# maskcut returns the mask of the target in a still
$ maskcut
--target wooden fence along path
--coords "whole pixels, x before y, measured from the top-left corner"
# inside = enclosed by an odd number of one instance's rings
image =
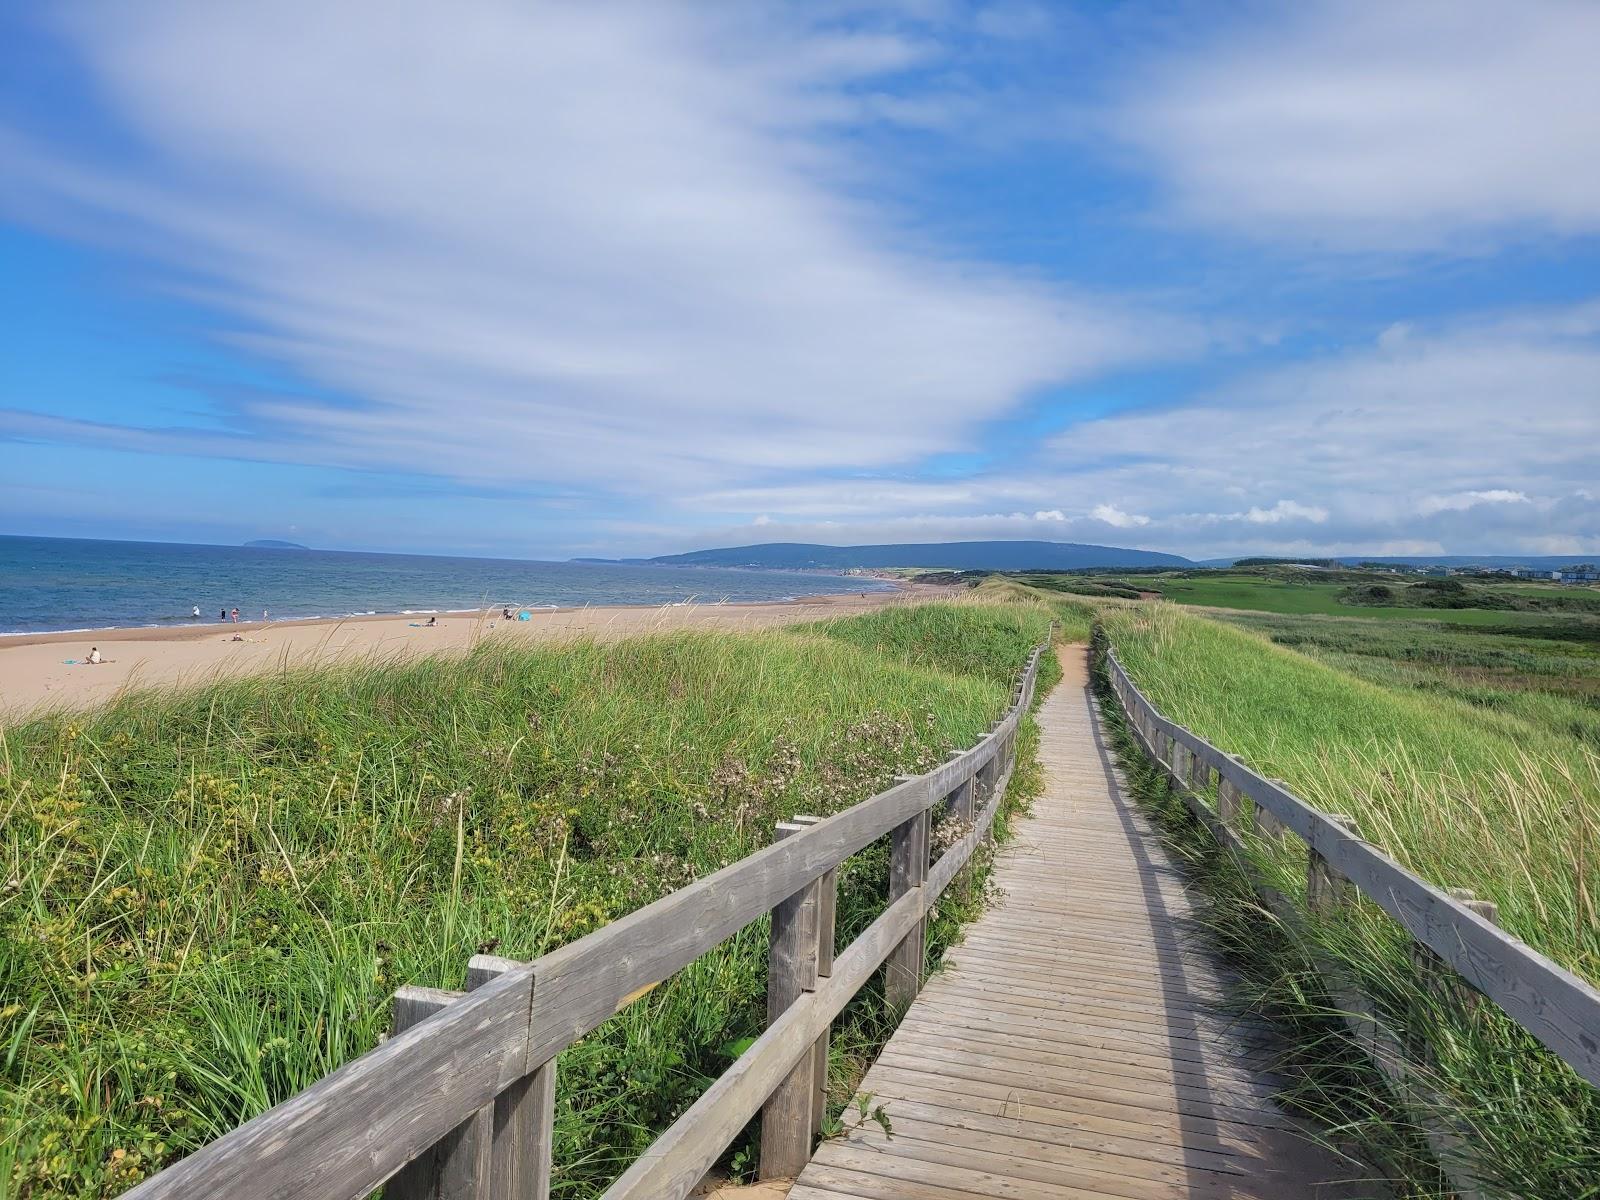
[[[1228,1018],[1217,1003],[1223,982],[1186,935],[1191,910],[1179,879],[1123,796],[1086,688],[1082,650],[1066,651],[1069,680],[1040,711],[1048,792],[999,863],[1004,897],[974,925],[926,987],[925,918],[986,837],[1010,778],[1019,723],[1030,708],[1040,647],[1020,672],[1007,713],[976,746],[837,815],[780,824],[774,844],[529,964],[479,955],[468,964],[465,993],[406,987],[395,997],[395,1032],[384,1044],[126,1193],[136,1200],[358,1199],[383,1184],[389,1199],[542,1200],[550,1193],[554,1086],[561,1050],[750,923],[771,914],[767,1031],[606,1191],[607,1200],[681,1199],[693,1190],[752,1118],[761,1114],[761,1176],[798,1178],[796,1200],[840,1197],[1043,1200],[1332,1197],[1365,1194],[1331,1182],[1352,1172],[1315,1149],[1273,1105],[1263,1029]],[[1407,929],[1446,987],[1470,983],[1592,1083],[1600,1083],[1600,993],[1492,924],[1492,908],[1429,885],[1359,838],[1346,819],[1322,813],[1160,714],[1108,654],[1108,673],[1132,729],[1224,847],[1243,848],[1243,823],[1265,836],[1304,838],[1309,851],[1308,904],[1327,913],[1364,895]],[[894,1136],[869,1123],[816,1146],[830,1023],[881,965],[889,998],[910,1011],[862,1086],[886,1112]],[[887,835],[891,848],[888,907],[851,945],[836,951],[833,920],[836,872],[847,858]],[[1389,1076],[1414,1089],[1401,1053],[1356,996],[1329,979],[1363,1045]],[[960,817],[953,845],[930,862],[930,821],[936,814]],[[1459,1130],[1432,1131],[1442,1159],[1459,1150]]]
[[[955,1200],[1001,1196],[1022,1200],[1214,1198],[1291,1200],[1368,1194],[1334,1184],[1360,1171],[1317,1149],[1273,1103],[1261,1029],[1230,1019],[1223,1009],[1220,973],[1190,946],[1191,905],[1179,876],[1120,788],[1087,688],[1085,652],[1079,647],[1062,650],[1065,678],[1038,713],[1046,790],[997,860],[995,880],[1003,896],[972,925],[920,993],[860,1088],[889,1119],[892,1134],[849,1111],[847,1135],[820,1145],[790,1199]]]
[[[1418,877],[1375,846],[1364,841],[1350,816],[1323,813],[1293,794],[1282,780],[1265,779],[1243,763],[1162,714],[1140,691],[1097,630],[1097,650],[1103,652],[1107,675],[1136,740],[1164,771],[1171,787],[1224,851],[1234,856],[1262,900],[1286,925],[1303,928],[1312,921],[1344,919],[1352,907],[1365,901],[1393,919],[1412,938],[1412,957],[1431,990],[1468,1010],[1489,1000],[1591,1085],[1600,1088],[1600,990],[1496,926],[1496,906],[1461,889],[1445,890]],[[1389,1083],[1391,1097],[1424,1134],[1459,1200],[1481,1200],[1486,1195],[1474,1173],[1478,1156],[1469,1126],[1456,1119],[1429,1080],[1430,1048],[1397,1034],[1345,970],[1326,956],[1317,964],[1320,976],[1354,1042]],[[1254,869],[1253,848],[1293,838],[1303,841],[1307,860],[1303,905],[1266,884]]]
[[[131,1200],[274,1199],[357,1200],[383,1184],[388,1200],[434,1197],[452,1200],[544,1200],[550,1191],[555,1087],[559,1052],[741,929],[771,913],[768,1028],[605,1194],[611,1200],[687,1196],[756,1113],[762,1114],[762,1177],[793,1177],[808,1160],[822,1116],[819,1089],[832,1020],[881,965],[890,1000],[909,1005],[925,977],[925,918],[933,904],[987,837],[1011,773],[1019,725],[1032,704],[1040,646],[1033,651],[1016,680],[1006,713],[978,743],[927,774],[908,778],[841,813],[780,824],[775,843],[529,964],[480,954],[468,963],[465,993],[407,986],[395,996],[394,1033],[384,1044],[125,1193]],[[846,859],[887,835],[891,851],[888,907],[851,945],[836,954],[833,919],[836,872]],[[931,864],[929,823],[935,809],[955,814],[965,831]]]

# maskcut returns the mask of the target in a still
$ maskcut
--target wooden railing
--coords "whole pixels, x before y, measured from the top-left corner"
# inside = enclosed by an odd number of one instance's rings
[[[556,1060],[561,1050],[753,921],[772,913],[767,1029],[606,1193],[607,1198],[686,1196],[751,1118],[762,1111],[762,1177],[793,1176],[808,1159],[821,1122],[830,1023],[881,964],[889,1002],[903,1006],[916,996],[925,975],[925,921],[933,904],[988,835],[1012,771],[1018,727],[1032,702],[1041,646],[1033,651],[1015,683],[1008,711],[975,746],[836,815],[781,824],[774,844],[530,963],[480,955],[470,959],[464,993],[408,986],[396,994],[394,1032],[384,1044],[125,1193],[134,1200],[314,1198],[354,1200],[387,1183],[386,1197],[543,1198],[549,1194]],[[842,862],[886,834],[891,838],[890,903],[846,950],[834,957],[834,879]],[[943,805],[970,826],[936,862],[929,866],[929,814]]]
[[[1252,885],[1265,903],[1290,924],[1310,915],[1325,919],[1363,895],[1399,924],[1415,942],[1413,958],[1439,988],[1455,988],[1463,1005],[1474,1003],[1456,979],[1490,1000],[1589,1083],[1600,1088],[1600,991],[1496,925],[1496,906],[1457,888],[1447,891],[1428,883],[1361,837],[1351,817],[1323,813],[1293,794],[1283,781],[1264,778],[1241,761],[1163,715],[1133,683],[1101,631],[1094,638],[1129,728],[1148,754],[1164,769],[1186,807],[1246,869],[1251,862],[1243,832],[1248,824],[1261,839],[1280,839],[1292,833],[1305,841],[1308,857],[1304,911],[1251,872]],[[1478,1196],[1466,1132],[1448,1118],[1448,1108],[1434,1094],[1420,1059],[1426,1050],[1389,1031],[1371,999],[1361,994],[1346,970],[1326,957],[1318,967],[1358,1046],[1390,1081],[1433,1147],[1459,1195]]]

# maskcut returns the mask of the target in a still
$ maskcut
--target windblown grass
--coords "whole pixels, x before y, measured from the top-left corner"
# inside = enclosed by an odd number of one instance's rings
[[[1336,617],[1270,615],[1242,613],[1218,614],[1229,622],[1267,634],[1275,643],[1293,647],[1324,662],[1390,688],[1426,692],[1462,700],[1475,707],[1513,714],[1541,730],[1571,736],[1600,751],[1600,618],[1576,618],[1544,625],[1505,628],[1449,625],[1426,621],[1395,622]]]
[[[1278,778],[1322,810],[1352,815],[1362,835],[1435,884],[1468,889],[1499,906],[1501,925],[1581,976],[1600,977],[1600,758],[1581,741],[1517,714],[1486,709],[1447,696],[1395,690],[1270,644],[1265,639],[1160,604],[1105,612],[1105,628],[1130,674],[1167,715]],[[1342,963],[1401,1036],[1428,1047],[1425,1070],[1444,1118],[1462,1127],[1474,1149],[1472,1168],[1489,1194],[1566,1200],[1600,1195],[1600,1096],[1490,1004],[1470,1009],[1441,994],[1419,974],[1406,937],[1372,905],[1360,905],[1351,919],[1294,929],[1280,926],[1214,861],[1205,874],[1215,902],[1212,923],[1255,987],[1251,1001],[1295,1025],[1312,1109],[1362,1136],[1379,1157],[1403,1164],[1419,1196],[1438,1186],[1420,1157],[1397,1150],[1419,1144],[1405,1117],[1384,1103],[1346,1043],[1313,965],[1320,955]],[[1285,848],[1259,846],[1257,867],[1284,894],[1303,895],[1305,852],[1293,838]]]
[[[6,731],[0,744],[0,1073],[0,1195],[108,1195],[299,1090],[374,1044],[388,1024],[388,997],[403,982],[457,988],[473,951],[533,958],[768,843],[775,820],[839,810],[975,741],[1006,705],[1009,679],[1048,626],[1046,613],[1026,604],[910,607],[799,631],[674,635],[611,643],[479,649],[465,657],[359,664],[134,696],[86,716],[50,716]],[[721,1071],[763,1018],[766,931],[759,923],[679,974],[561,1057],[556,1194],[588,1196],[610,1179]],[[863,926],[884,900],[882,850],[853,859],[841,882],[841,937]],[[872,1038],[879,1000],[865,995],[841,1038],[840,1072]],[[934,925],[946,939],[959,912],[953,903]]]

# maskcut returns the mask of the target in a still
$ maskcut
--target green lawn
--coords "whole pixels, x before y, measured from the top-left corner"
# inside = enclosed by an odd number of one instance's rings
[[[1337,596],[1351,585],[1347,582],[1292,582],[1272,577],[1220,573],[1214,576],[1118,576],[1135,585],[1159,592],[1166,598],[1180,604],[1299,615],[1334,615],[1386,620],[1425,620],[1464,625],[1537,625],[1564,620],[1563,615],[1499,610],[1354,605],[1341,602]],[[1566,594],[1549,588],[1509,587],[1516,594],[1543,597]],[[1373,582],[1391,582],[1392,577],[1370,576]]]

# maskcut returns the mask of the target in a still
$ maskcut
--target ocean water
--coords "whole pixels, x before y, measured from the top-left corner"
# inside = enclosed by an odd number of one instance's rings
[[[712,568],[582,564],[555,562],[0,536],[0,634],[139,626],[193,625],[192,606],[201,608],[200,623],[216,623],[220,610],[239,607],[241,620],[260,620],[265,609],[273,619],[473,610],[510,604],[520,607],[773,601],[832,592],[877,590],[890,586],[870,580],[827,574]]]

